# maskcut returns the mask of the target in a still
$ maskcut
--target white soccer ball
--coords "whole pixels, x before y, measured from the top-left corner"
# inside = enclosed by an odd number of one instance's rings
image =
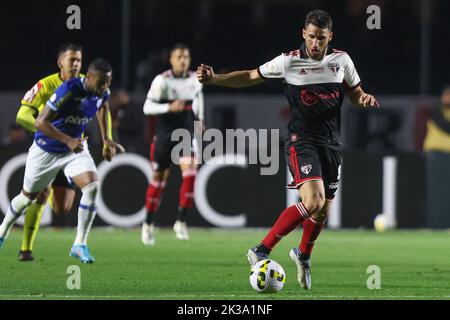
[[[381,232],[385,231],[388,227],[388,221],[386,215],[382,214],[379,214],[375,217],[374,222],[374,227],[377,232]]]
[[[249,279],[250,279],[250,283],[254,290],[261,293],[275,293],[280,291],[283,287],[286,280],[286,275],[284,270],[280,264],[273,260],[267,259],[258,262],[252,267]]]

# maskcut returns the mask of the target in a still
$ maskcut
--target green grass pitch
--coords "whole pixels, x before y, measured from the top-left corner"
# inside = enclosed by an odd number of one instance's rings
[[[281,293],[266,295],[255,293],[249,285],[249,267],[245,257],[246,250],[256,244],[265,234],[267,230],[247,229],[236,230],[192,229],[190,233],[191,239],[184,242],[177,240],[171,229],[157,229],[155,247],[144,247],[140,241],[140,230],[92,229],[89,241],[91,251],[97,261],[91,265],[84,265],[67,255],[75,234],[75,229],[40,229],[35,246],[35,261],[24,263],[16,260],[22,234],[21,229],[14,229],[4,245],[0,250],[0,299],[211,299],[215,300],[290,299],[450,299],[450,233],[446,231],[393,231],[378,233],[371,231],[325,230],[317,241],[312,260],[312,291],[300,289],[296,279],[296,268],[287,255],[290,248],[296,246],[300,237],[300,231],[294,231],[275,248],[270,257],[283,265],[287,275],[286,283]],[[81,272],[81,289],[68,289],[66,283],[69,276],[66,269],[72,265],[79,265]],[[367,268],[375,264],[381,268],[381,289],[367,289],[368,276]]]

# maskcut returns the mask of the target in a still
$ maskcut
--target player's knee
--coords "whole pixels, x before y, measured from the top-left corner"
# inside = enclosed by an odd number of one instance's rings
[[[328,215],[328,211],[326,210],[320,210],[317,212],[311,217],[318,222],[322,223],[327,219]]]
[[[154,171],[153,175],[152,180],[160,182],[164,181],[165,176],[164,172],[166,171]]]
[[[309,197],[303,201],[304,204],[311,215],[315,215],[317,216],[325,204],[325,195],[319,192]]]
[[[95,202],[95,199],[99,189],[99,183],[98,181],[94,181],[86,185],[82,190],[83,196],[81,196],[90,202]]]

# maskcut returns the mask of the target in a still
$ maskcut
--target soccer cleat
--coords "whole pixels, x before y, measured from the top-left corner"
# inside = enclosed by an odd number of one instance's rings
[[[176,237],[180,240],[188,240],[189,238],[188,232],[187,230],[187,226],[186,222],[184,222],[177,220],[174,225],[173,230],[175,231],[176,235]]]
[[[248,261],[252,268],[257,262],[268,259],[268,254],[262,253],[256,251],[257,247],[255,247],[250,249],[249,249],[246,256]]]
[[[298,248],[294,248],[289,252],[289,256],[292,261],[296,264],[298,270],[297,274],[297,278],[299,283],[302,288],[306,290],[310,290],[311,288],[311,268],[310,261],[303,261],[299,259],[299,254],[300,252]]]
[[[154,226],[152,222],[152,224],[148,224],[144,222],[142,226],[141,239],[142,243],[147,246],[151,246],[155,244],[154,230]]]
[[[28,261],[33,261],[34,259],[34,257],[32,255],[32,251],[30,250],[21,250],[19,253],[18,260],[21,261],[25,262]]]
[[[0,238],[0,249],[2,247],[4,242],[4,238]]]
[[[69,255],[72,257],[79,258],[81,262],[89,264],[93,263],[95,261],[93,257],[91,256],[88,248],[87,245],[73,245],[72,247]]]

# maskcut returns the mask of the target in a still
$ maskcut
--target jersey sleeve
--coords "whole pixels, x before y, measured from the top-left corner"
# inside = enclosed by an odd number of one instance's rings
[[[258,73],[264,78],[285,78],[285,56],[282,54],[269,61],[262,65],[258,68]]]
[[[25,105],[22,105],[19,110],[16,116],[16,123],[23,127],[25,129],[30,132],[36,132],[35,123],[38,113],[35,109]]]
[[[46,97],[46,89],[44,85],[41,81],[39,81],[29,90],[28,90],[24,96],[21,101],[21,105],[29,107],[33,109],[37,112],[40,112],[40,106],[46,103],[45,95]]]
[[[144,114],[149,115],[155,115],[169,112],[169,103],[167,103],[168,99],[167,86],[165,79],[162,75],[158,75],[152,82],[151,86],[148,92],[145,103],[143,109]]]
[[[344,86],[347,92],[353,89],[359,85],[361,81],[353,62],[351,58],[346,53],[346,62],[344,66]]]
[[[147,98],[151,99],[154,102],[159,102],[164,101],[168,99],[167,87],[167,83],[162,75],[157,75],[159,76],[156,76],[154,80],[153,80],[148,93]]]
[[[70,98],[73,95],[69,82],[65,82],[60,86],[58,87],[54,93],[46,103],[46,106],[53,110],[53,111],[58,112]]]

